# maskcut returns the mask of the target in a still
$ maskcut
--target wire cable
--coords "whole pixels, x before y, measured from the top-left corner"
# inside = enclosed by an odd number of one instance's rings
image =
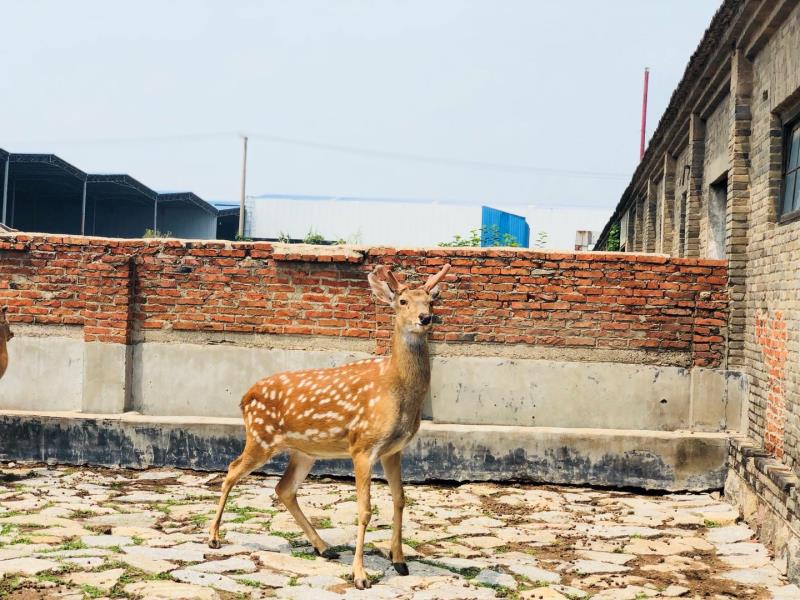
[[[631,176],[625,173],[553,168],[530,165],[500,163],[403,152],[336,144],[264,133],[247,134],[248,139],[268,143],[290,145],[325,151],[389,160],[394,160],[424,164],[430,164],[461,168],[495,171],[508,173],[552,175],[588,179],[604,179],[608,180],[627,179]],[[196,141],[232,137],[245,135],[237,132],[214,132],[121,138],[105,138],[90,140],[68,140],[18,141],[9,144],[44,145],[51,144],[80,145],[134,143],[155,143],[175,141]]]

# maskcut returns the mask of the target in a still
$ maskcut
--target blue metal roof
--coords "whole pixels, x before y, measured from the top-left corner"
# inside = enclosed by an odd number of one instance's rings
[[[237,201],[225,200],[207,200],[208,203],[219,209],[224,209],[239,208],[241,204]]]

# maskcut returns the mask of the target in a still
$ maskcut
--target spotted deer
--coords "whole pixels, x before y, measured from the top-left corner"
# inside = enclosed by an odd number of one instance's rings
[[[0,310],[0,377],[1,379],[7,369],[8,363],[8,357],[7,342],[11,340],[14,335],[6,318],[6,313],[7,307],[2,307]]]
[[[420,427],[422,405],[430,384],[430,369],[427,336],[432,324],[432,304],[439,294],[439,283],[451,267],[446,264],[421,287],[413,289],[399,283],[392,272],[380,266],[367,276],[371,289],[378,300],[392,306],[396,315],[389,357],[367,359],[333,368],[280,373],[258,381],[244,396],[240,404],[246,428],[245,447],[241,455],[231,463],[222,487],[218,508],[210,528],[209,547],[220,548],[219,527],[227,498],[233,486],[243,477],[263,465],[278,452],[289,451],[289,464],[275,490],[319,555],[329,559],[338,557],[322,539],[299,507],[296,497],[298,488],[308,475],[317,458],[351,457],[354,467],[358,512],[358,529],[352,569],[355,586],[359,589],[371,587],[363,563],[364,536],[371,517],[370,484],[373,465],[380,459],[392,495],[394,510],[390,559],[400,575],[409,574],[402,548],[402,521],[404,497],[401,475],[401,453]]]

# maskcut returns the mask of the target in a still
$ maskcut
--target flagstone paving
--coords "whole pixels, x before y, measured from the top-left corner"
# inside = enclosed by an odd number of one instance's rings
[[[546,599],[640,600],[646,598],[753,599],[800,599],[800,588],[785,581],[765,547],[753,540],[753,531],[737,521],[736,513],[715,494],[642,495],[619,491],[583,488],[482,483],[459,485],[408,485],[404,539],[410,576],[398,576],[387,559],[392,503],[386,484],[373,484],[374,516],[370,526],[365,566],[374,583],[371,589],[359,592],[348,583],[357,515],[352,481],[310,480],[300,490],[300,502],[325,539],[341,552],[337,561],[316,557],[274,494],[275,477],[250,476],[233,491],[223,523],[224,544],[214,551],[205,544],[207,526],[217,499],[221,474],[168,470],[134,470],[6,465],[0,471],[0,596],[17,600],[105,598],[184,599],[281,598],[303,600],[400,599],[458,600],[499,598]]]

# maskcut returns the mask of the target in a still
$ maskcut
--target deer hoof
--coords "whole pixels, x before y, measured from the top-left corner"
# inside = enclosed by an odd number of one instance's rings
[[[314,551],[317,555],[330,560],[339,558],[341,555],[330,548],[327,548],[321,552],[315,548]]]
[[[356,589],[362,590],[367,589],[371,587],[371,583],[369,579],[355,579],[354,581]]]
[[[219,539],[210,539],[208,543],[209,548],[213,549],[217,549],[221,548],[221,543]]]
[[[406,562],[393,562],[392,565],[398,574],[402,576],[405,576],[409,575],[409,570]]]

